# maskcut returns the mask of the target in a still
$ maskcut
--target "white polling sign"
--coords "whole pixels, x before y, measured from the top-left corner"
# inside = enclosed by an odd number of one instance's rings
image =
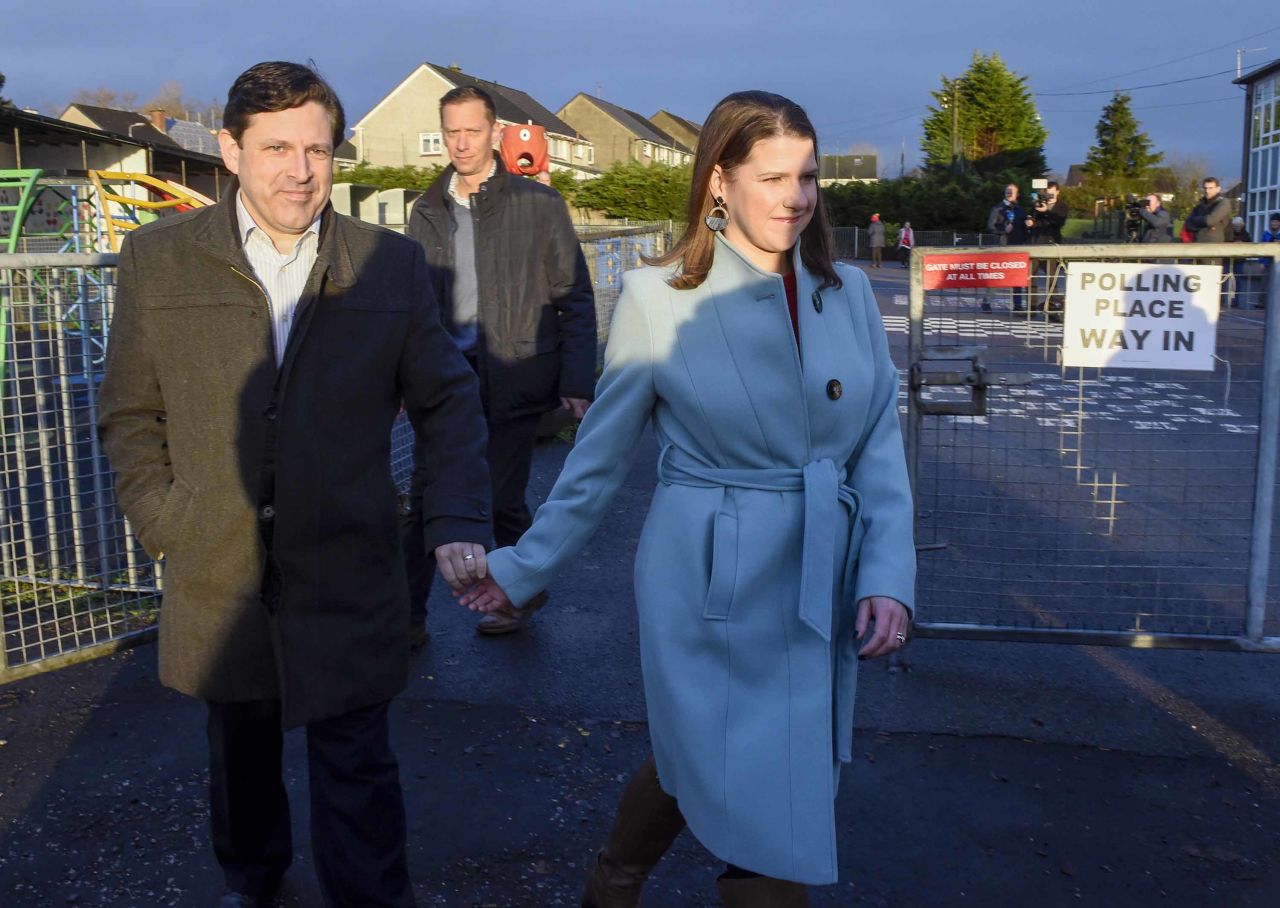
[[[1069,262],[1067,268],[1063,346],[1063,364],[1069,367],[1152,369],[1213,371],[1219,301],[1220,265],[1191,265],[1134,263]]]

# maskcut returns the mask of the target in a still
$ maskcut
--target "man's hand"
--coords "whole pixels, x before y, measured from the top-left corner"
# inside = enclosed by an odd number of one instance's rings
[[[571,412],[572,416],[576,419],[581,420],[587,411],[591,402],[584,399],[561,397],[562,408]]]
[[[441,545],[435,549],[435,556],[442,576],[456,594],[475,582],[487,577],[487,565],[484,547],[478,544],[458,542]]]

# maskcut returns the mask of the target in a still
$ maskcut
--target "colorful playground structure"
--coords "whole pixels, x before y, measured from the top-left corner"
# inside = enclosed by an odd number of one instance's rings
[[[91,170],[84,176],[50,176],[37,169],[0,170],[0,252],[50,252],[67,253],[118,252],[125,234],[170,212],[180,212],[213,204],[213,200],[188,187],[149,174]]]

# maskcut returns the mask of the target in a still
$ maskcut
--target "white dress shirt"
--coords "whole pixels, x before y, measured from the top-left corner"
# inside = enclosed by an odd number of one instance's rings
[[[319,216],[299,238],[290,252],[280,254],[272,240],[257,224],[245,206],[241,193],[237,191],[236,202],[239,228],[244,252],[256,276],[266,291],[273,324],[274,349],[277,365],[281,365],[300,299],[318,254]]]

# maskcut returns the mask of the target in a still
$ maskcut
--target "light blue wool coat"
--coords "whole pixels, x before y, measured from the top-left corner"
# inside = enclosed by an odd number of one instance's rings
[[[801,345],[796,350],[781,276],[759,270],[719,236],[712,271],[700,288],[678,291],[666,285],[673,269],[643,268],[625,274],[596,395],[554,489],[518,545],[489,555],[490,573],[514,602],[525,602],[567,568],[603,518],[649,422],[662,448],[658,481],[636,554],[635,589],[651,740],[663,789],[676,797],[693,833],[715,856],[758,873],[813,885],[838,879],[834,806],[840,763],[850,761],[857,660],[854,627],[857,600],[879,594],[913,606],[915,565],[911,502],[897,409],[898,379],[870,283],[860,270],[839,265],[844,287],[822,289],[795,252]]]

